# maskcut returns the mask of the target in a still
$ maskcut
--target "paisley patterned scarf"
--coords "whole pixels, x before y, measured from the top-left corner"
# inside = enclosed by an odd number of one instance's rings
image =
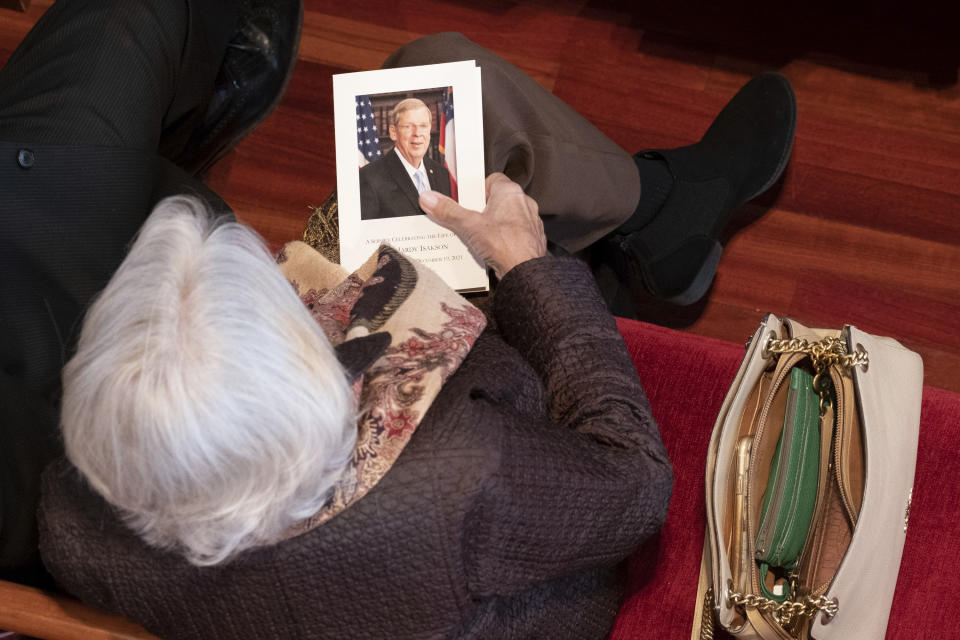
[[[487,323],[483,313],[454,291],[429,269],[407,258],[388,245],[383,245],[353,274],[327,260],[307,243],[289,242],[278,255],[277,262],[334,347],[349,376],[353,376],[358,409],[356,445],[352,459],[335,485],[331,498],[320,512],[288,529],[283,538],[297,536],[325,522],[361,498],[386,474],[409,440],[446,380],[456,371]]]

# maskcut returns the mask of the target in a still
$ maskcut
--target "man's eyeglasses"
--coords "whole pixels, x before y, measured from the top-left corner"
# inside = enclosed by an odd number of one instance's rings
[[[415,124],[408,123],[406,124],[396,125],[398,129],[407,132],[413,130],[417,132],[429,133],[431,129],[431,125],[427,124],[426,125],[422,124],[419,125]]]

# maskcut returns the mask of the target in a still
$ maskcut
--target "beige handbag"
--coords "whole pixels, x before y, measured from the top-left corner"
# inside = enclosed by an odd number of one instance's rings
[[[896,583],[909,515],[916,461],[922,382],[921,357],[889,338],[873,336],[848,325],[839,331],[811,330],[793,321],[768,315],[748,344],[746,355],[721,409],[710,440],[706,469],[706,531],[693,638],[711,638],[716,624],[738,638],[844,640],[884,638]],[[771,526],[759,527],[775,503],[784,507],[783,528],[800,537],[799,555],[784,562],[786,568],[772,569],[760,560],[769,545]],[[804,372],[795,377],[813,378],[810,415],[820,434],[801,446],[789,426],[800,411],[791,373],[798,368]],[[791,494],[793,476],[785,476],[790,449],[813,463],[810,517],[796,516],[802,496]]]

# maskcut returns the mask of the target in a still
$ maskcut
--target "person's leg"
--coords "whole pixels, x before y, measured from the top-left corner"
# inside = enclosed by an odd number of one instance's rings
[[[736,210],[743,204],[769,189],[783,174],[791,153],[797,114],[797,106],[790,82],[778,72],[757,75],[741,88],[718,115],[700,141],[687,147],[643,151],[636,156],[643,175],[660,172],[653,182],[664,186],[655,212],[641,212],[611,235],[609,246],[623,259],[625,279],[634,281],[655,295],[681,305],[694,303],[705,295],[712,284],[723,250],[720,238]]]
[[[156,152],[165,128],[174,126],[204,106],[236,19],[236,8],[228,0],[59,0],[44,14],[0,71],[0,140],[41,144],[69,144],[116,147]]]
[[[790,155],[796,118],[796,103],[788,80],[780,74],[762,74],[744,86],[722,111],[699,143],[678,149],[647,151],[630,156],[583,118],[517,68],[459,34],[447,33],[423,38],[404,46],[384,63],[385,68],[473,59],[482,67],[485,160],[487,172],[501,171],[516,181],[539,203],[548,239],[571,253],[603,239],[606,250],[619,265],[618,277],[631,288],[641,287],[658,297],[680,304],[690,304],[705,295],[714,277],[722,250],[719,239],[737,207],[768,189],[782,174]]]
[[[383,66],[388,68],[473,59],[481,66],[485,163],[487,173],[502,172],[518,183],[538,202],[548,239],[571,253],[586,247],[610,233],[634,213],[640,197],[640,184],[637,167],[632,157],[585,119],[515,66],[457,33],[442,33],[423,38],[406,45],[389,57]]]

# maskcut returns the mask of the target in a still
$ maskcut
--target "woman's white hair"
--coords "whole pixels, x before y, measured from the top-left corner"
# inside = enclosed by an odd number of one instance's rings
[[[177,549],[196,565],[215,565],[249,547],[274,541],[293,523],[317,513],[352,452],[356,435],[353,394],[329,342],[270,256],[259,236],[240,223],[215,219],[197,200],[181,196],[163,200],[148,218],[125,260],[86,316],[77,352],[63,372],[62,426],[67,455],[98,493],[123,512],[126,522],[151,545]]]

